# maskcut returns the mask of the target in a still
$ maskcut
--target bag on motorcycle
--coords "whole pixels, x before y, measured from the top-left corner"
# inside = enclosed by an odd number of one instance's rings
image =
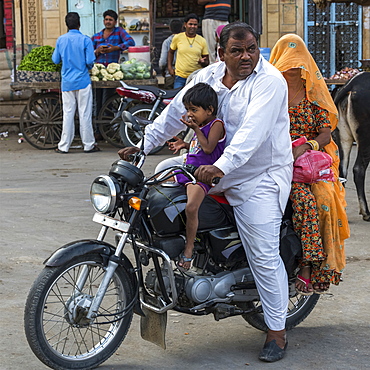
[[[291,221],[286,219],[282,223],[280,233],[280,255],[284,263],[288,276],[293,273],[298,266],[299,259],[302,257],[302,247],[301,242],[298,236],[295,232]]]

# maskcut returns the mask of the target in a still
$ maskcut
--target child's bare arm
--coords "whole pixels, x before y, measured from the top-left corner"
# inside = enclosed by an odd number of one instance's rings
[[[215,148],[218,142],[224,135],[224,127],[223,123],[219,120],[218,120],[213,123],[209,133],[208,138],[206,138],[198,126],[194,130],[196,134],[203,151],[207,154],[211,154]]]

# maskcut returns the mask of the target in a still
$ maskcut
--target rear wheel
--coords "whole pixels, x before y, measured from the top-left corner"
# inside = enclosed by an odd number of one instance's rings
[[[135,294],[128,272],[120,265],[114,273],[99,309],[98,316],[91,322],[85,317],[105,273],[105,268],[101,257],[97,253],[77,258],[60,267],[46,267],[35,282],[27,298],[24,321],[26,335],[29,345],[37,357],[46,365],[55,369],[83,369],[95,367],[107,360],[117,349],[125,337],[130,326],[133,314],[132,304]],[[85,283],[81,285],[81,276],[84,276]]]
[[[99,131],[105,140],[112,145],[119,148],[122,148],[126,145],[121,141],[120,130],[120,120],[115,122],[111,123],[119,109],[121,101],[121,97],[117,94],[115,94],[106,101],[102,107],[98,115],[98,123]]]
[[[310,296],[306,296],[298,294],[289,298],[289,302],[287,314],[286,325],[286,330],[290,330],[302,322],[311,312],[315,306],[320,297],[317,293]],[[248,314],[242,315],[243,317],[249,324],[257,329],[267,332],[268,328],[264,320],[264,313],[254,313],[252,314]],[[260,308],[262,302],[258,301],[256,302],[248,302],[245,304],[247,309],[256,308]]]

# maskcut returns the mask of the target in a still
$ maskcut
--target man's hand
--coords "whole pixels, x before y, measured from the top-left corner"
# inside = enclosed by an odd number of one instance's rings
[[[140,149],[136,147],[126,147],[122,149],[121,148],[118,152],[118,156],[119,155],[121,159],[128,161],[132,161],[131,160],[130,156],[140,151]]]
[[[202,182],[209,185],[212,185],[212,180],[217,177],[221,178],[225,175],[224,174],[219,168],[213,165],[201,165],[196,171],[194,175],[198,181]]]

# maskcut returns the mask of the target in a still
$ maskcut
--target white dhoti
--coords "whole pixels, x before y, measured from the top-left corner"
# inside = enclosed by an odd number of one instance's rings
[[[252,271],[261,300],[265,322],[269,329],[277,331],[284,329],[288,304],[288,281],[285,267],[279,253],[279,239],[282,216],[281,204],[281,196],[279,186],[268,174],[257,187],[251,197],[244,203],[234,207],[234,213],[240,237],[244,246],[250,267]],[[287,201],[287,195],[284,195]]]

